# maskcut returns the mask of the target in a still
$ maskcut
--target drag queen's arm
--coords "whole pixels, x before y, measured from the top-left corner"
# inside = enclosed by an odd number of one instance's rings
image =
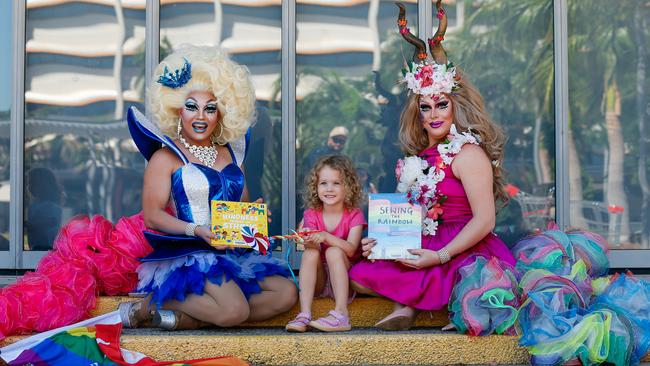
[[[172,152],[165,148],[156,151],[151,158],[145,170],[143,188],[143,213],[145,225],[149,228],[171,234],[184,234],[187,223],[178,219],[167,212],[165,210],[169,202],[171,190],[171,176],[173,171],[180,166],[180,162],[176,156]]]
[[[455,176],[459,178],[465,190],[472,212],[472,218],[458,234],[446,247],[451,257],[455,256],[471,248],[494,229],[496,218],[496,214],[493,191],[493,176],[491,163],[483,150],[478,145],[466,144],[455,158],[452,164],[452,170]]]

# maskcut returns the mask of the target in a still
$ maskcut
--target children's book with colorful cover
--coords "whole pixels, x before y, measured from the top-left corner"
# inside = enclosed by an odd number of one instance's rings
[[[377,194],[369,194],[368,225],[368,237],[376,239],[376,243],[368,259],[417,259],[416,255],[409,253],[407,249],[421,249],[421,223],[422,211],[420,205],[411,205],[407,200],[405,194],[399,193],[379,193]]]
[[[268,237],[268,225],[266,204],[262,203],[236,202],[213,200],[211,203],[211,224],[212,232],[216,235],[216,239],[212,239],[211,244],[214,246],[223,246],[249,248],[265,253],[268,249],[269,244]]]

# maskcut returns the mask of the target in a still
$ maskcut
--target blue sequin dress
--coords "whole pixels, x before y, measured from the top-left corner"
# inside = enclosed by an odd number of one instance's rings
[[[206,280],[218,285],[231,280],[238,285],[247,299],[261,291],[259,284],[265,277],[277,275],[286,276],[290,275],[286,262],[250,249],[236,249],[219,252],[199,238],[183,236],[163,235],[145,232],[145,236],[155,251],[141,259],[142,263],[137,270],[139,278],[138,291],[152,294],[152,301],[159,306],[169,300],[183,301],[190,293],[202,295]],[[244,175],[240,167],[246,155],[250,132],[238,140],[227,145],[233,161],[220,171],[197,163],[190,162],[169,136],[162,134],[158,127],[132,106],[128,113],[129,129],[133,139],[143,156],[148,160],[156,150],[163,146],[173,151],[184,164],[171,175],[171,199],[173,212],[181,220],[201,225],[210,224],[210,200],[240,201],[245,184]]]

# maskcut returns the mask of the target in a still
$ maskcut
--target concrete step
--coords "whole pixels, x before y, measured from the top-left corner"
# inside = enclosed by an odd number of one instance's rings
[[[380,320],[391,312],[393,308],[392,302],[385,299],[366,297],[357,297],[349,306],[350,317],[353,327],[371,327]],[[272,327],[283,327],[299,313],[299,306],[297,305],[291,310],[266,321],[244,323],[239,327],[269,328]],[[446,310],[441,311],[427,312],[421,312],[416,319],[415,327],[441,327],[448,324],[448,314]],[[120,302],[127,301],[135,301],[139,299],[130,297],[99,297],[96,308],[91,312],[92,317],[116,310]],[[330,310],[334,308],[334,301],[328,298],[326,299],[315,299],[312,311],[314,319],[326,315]]]
[[[442,332],[436,329],[418,329],[405,332],[384,332],[372,329],[356,328],[351,332],[290,334],[281,329],[250,329],[215,329],[169,332],[151,329],[125,330],[122,336],[122,346],[130,350],[142,352],[158,360],[187,359],[233,355],[255,364],[272,365],[397,365],[502,364],[527,364],[529,359],[527,351],[517,346],[517,337],[505,336],[472,337],[451,332]]]

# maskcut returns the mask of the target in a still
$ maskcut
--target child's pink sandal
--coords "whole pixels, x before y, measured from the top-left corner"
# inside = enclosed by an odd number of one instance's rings
[[[351,325],[348,317],[335,310],[330,310],[328,317],[322,317],[316,320],[309,323],[310,326],[321,331],[328,332],[347,331],[351,330]]]
[[[301,312],[285,326],[285,330],[289,332],[306,332],[307,328],[311,321],[311,314],[306,312]]]

